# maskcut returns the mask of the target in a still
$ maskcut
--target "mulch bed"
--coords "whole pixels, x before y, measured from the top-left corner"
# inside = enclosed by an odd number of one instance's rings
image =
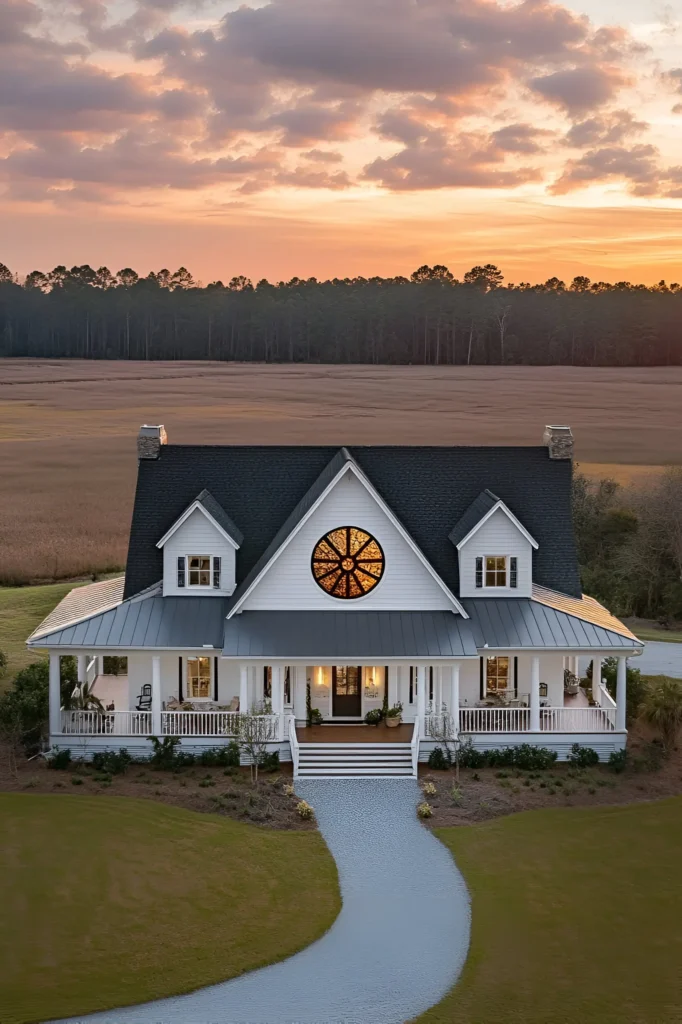
[[[257,786],[252,785],[249,767],[233,768],[211,767],[196,765],[176,770],[156,770],[148,764],[130,764],[124,774],[109,774],[95,770],[90,764],[75,761],[65,770],[50,769],[42,757],[31,761],[19,760],[15,770],[11,770],[7,752],[0,749],[0,791],[39,793],[61,793],[146,798],[199,812],[221,814],[236,820],[278,829],[315,829],[315,823],[302,820],[295,811],[299,798],[285,791],[293,782],[290,765],[283,764],[278,772],[272,774],[260,773]]]
[[[661,757],[659,746],[645,734],[633,732],[628,743],[628,767],[620,774],[615,773],[604,764],[582,770],[563,762],[543,771],[524,771],[512,767],[498,768],[460,769],[459,792],[452,790],[457,786],[454,770],[436,771],[420,764],[420,786],[433,783],[438,793],[421,797],[433,808],[433,816],[423,821],[431,827],[466,825],[521,811],[549,807],[591,806],[626,804],[663,798],[682,794],[682,750],[676,750],[670,757]]]

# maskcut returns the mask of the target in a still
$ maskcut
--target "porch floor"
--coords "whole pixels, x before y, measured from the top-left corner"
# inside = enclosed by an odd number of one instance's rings
[[[405,724],[392,728],[382,725],[377,727],[364,725],[324,725],[297,728],[296,732],[299,743],[408,743],[412,740],[414,724]]]

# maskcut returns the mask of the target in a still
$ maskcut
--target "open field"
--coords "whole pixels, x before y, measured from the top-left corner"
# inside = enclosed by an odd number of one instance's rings
[[[539,444],[545,423],[567,422],[575,429],[577,456],[585,470],[642,481],[659,466],[679,460],[682,449],[682,368],[592,369],[557,367],[398,367],[200,363],[142,363],[41,360],[0,360],[0,582],[67,577],[124,564],[136,469],[135,436],[141,422],[164,422],[173,443],[387,443]]]
[[[0,794],[0,831],[3,837],[3,870],[0,876],[0,903],[2,907],[0,1013],[3,1024],[21,1024],[149,1000],[211,984],[286,957],[318,938],[332,923],[340,907],[335,865],[318,831],[276,831],[140,800],[59,795]]]
[[[470,952],[460,981],[441,1003],[418,1019],[422,1024],[566,1024],[579,1021],[588,1024],[679,1024],[682,1001],[682,928],[682,879],[679,869],[679,851],[682,840],[682,797],[624,807],[532,811],[465,828],[440,828],[436,834],[451,849],[472,893],[472,934]]]

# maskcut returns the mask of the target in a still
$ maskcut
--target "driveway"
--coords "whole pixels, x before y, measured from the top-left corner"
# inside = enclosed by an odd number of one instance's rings
[[[647,642],[643,654],[637,657],[629,659],[629,665],[640,669],[644,674],[651,675],[662,674],[677,678],[682,678],[682,644],[678,643],[654,642]]]
[[[319,826],[338,866],[343,905],[339,917],[325,936],[289,960],[188,995],[75,1019],[101,1024],[404,1024],[440,1000],[457,979],[464,963],[469,943],[470,909],[467,888],[448,851],[416,820],[415,807],[421,795],[415,780],[298,780],[297,790],[315,809]],[[305,912],[306,892],[300,892],[301,912]]]

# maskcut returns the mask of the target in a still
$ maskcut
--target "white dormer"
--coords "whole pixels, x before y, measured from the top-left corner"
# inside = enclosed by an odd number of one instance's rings
[[[449,536],[458,549],[460,586],[460,597],[532,597],[532,553],[539,545],[503,502],[489,491],[484,491],[473,504]]]
[[[243,539],[241,533],[208,491],[204,490],[157,543],[163,551],[163,596],[213,596],[224,597],[232,594],[236,584],[236,553]]]

